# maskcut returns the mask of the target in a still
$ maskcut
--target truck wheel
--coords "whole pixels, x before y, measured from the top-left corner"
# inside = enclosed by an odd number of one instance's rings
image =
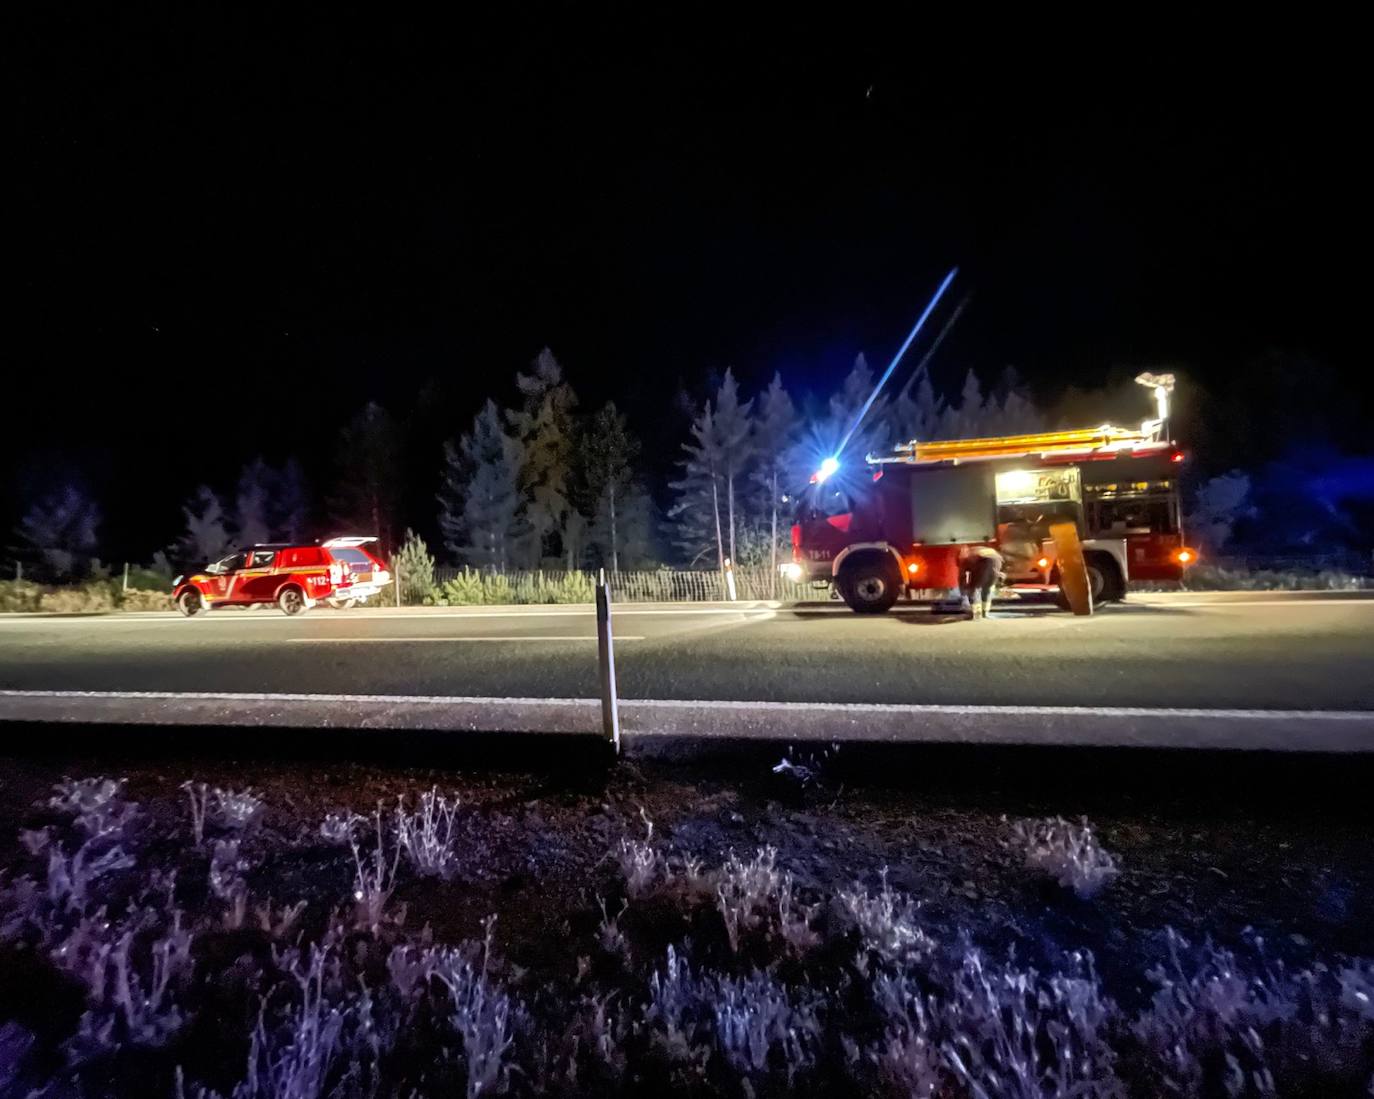
[[[199,592],[192,589],[184,591],[177,597],[176,604],[181,614],[186,617],[193,617],[204,612],[207,608]]]
[[[305,597],[300,588],[292,586],[283,589],[279,595],[277,601],[279,608],[290,617],[303,613],[307,608]]]
[[[894,564],[876,557],[846,565],[841,572],[838,586],[842,597],[852,610],[858,613],[885,613],[894,605],[901,593],[900,578]]]
[[[1126,586],[1116,561],[1109,554],[1089,552],[1084,558],[1094,605],[1109,602],[1118,602],[1124,599],[1126,594]]]

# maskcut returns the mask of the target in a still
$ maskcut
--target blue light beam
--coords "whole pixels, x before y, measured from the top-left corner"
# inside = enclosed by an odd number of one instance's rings
[[[954,279],[958,271],[957,267],[950,270],[921,314],[907,338],[898,350],[833,453],[832,457],[826,459],[827,463],[834,460],[837,469],[839,459],[848,443],[858,429],[879,394],[888,381],[906,352]]]

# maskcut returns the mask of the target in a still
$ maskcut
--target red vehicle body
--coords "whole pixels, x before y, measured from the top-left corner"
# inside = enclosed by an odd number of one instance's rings
[[[1095,602],[1123,599],[1131,579],[1178,580],[1197,554],[1183,546],[1176,473],[1183,456],[1173,444],[1140,437],[1140,433],[1104,428],[1081,431],[935,444],[909,444],[890,457],[873,459],[847,479],[842,471],[806,493],[793,530],[793,578],[832,582],[846,602],[857,611],[882,612],[909,590],[945,590],[957,585],[957,557],[964,544],[992,544],[1004,549],[1009,580],[1015,585],[1053,590],[1058,588],[1057,564],[1044,522],[1047,512],[1075,520]],[[982,507],[987,515],[984,531],[971,538],[914,539],[924,501],[936,495],[936,470],[986,471],[987,494],[972,503],[974,514]],[[1024,498],[1003,490],[1004,478],[1072,485],[1061,498]]]
[[[362,543],[376,539],[338,539],[319,545],[270,544],[257,545],[235,552],[195,573],[176,578],[172,595],[179,610],[188,617],[225,606],[275,605],[288,615],[297,615],[322,601],[345,607],[371,595],[391,579],[383,562]]]

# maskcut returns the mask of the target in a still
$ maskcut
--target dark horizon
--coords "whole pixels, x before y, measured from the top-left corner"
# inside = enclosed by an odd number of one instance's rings
[[[1248,369],[1265,354],[1313,364],[1263,398],[1302,388],[1325,419],[1311,437],[1358,447],[1357,412],[1374,393],[1355,363],[1356,288],[1347,271],[1358,225],[1354,81],[1341,58],[1290,53],[1243,62],[1201,43],[1151,56],[1078,60],[955,47],[935,68],[902,46],[782,43],[769,33],[725,43],[656,38],[629,51],[585,43],[557,19],[454,38],[339,24],[253,35],[205,22],[181,27],[38,21],[12,43],[21,118],[11,181],[11,409],[1,520],[8,533],[35,492],[73,477],[99,496],[112,539],[126,555],[161,540],[196,484],[224,485],[251,458],[299,456],[317,483],[327,480],[337,430],[369,399],[414,422],[410,467],[439,469],[438,441],[464,432],[483,399],[513,400],[515,373],[548,345],[589,410],[613,398],[653,448],[646,461],[658,488],[679,454],[678,391],[697,397],[728,366],[753,393],[779,369],[792,389],[825,397],[862,351],[881,370],[946,268],[957,265],[969,306],[932,367],[947,391],[972,367],[989,383],[1014,366],[1040,400],[1127,381],[1136,368],[1176,368],[1191,381],[1197,422],[1223,421],[1236,406],[1260,423]],[[1236,461],[1235,437],[1214,444],[1218,465]]]

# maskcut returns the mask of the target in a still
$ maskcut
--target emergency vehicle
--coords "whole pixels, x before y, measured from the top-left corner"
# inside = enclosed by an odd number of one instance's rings
[[[792,579],[831,583],[852,609],[864,613],[884,613],[905,593],[956,588],[959,554],[967,545],[994,545],[1004,554],[1008,579],[1014,586],[1065,594],[1066,568],[1082,570],[1088,594],[1087,606],[1123,599],[1131,579],[1178,580],[1198,556],[1183,540],[1177,472],[1185,456],[1167,436],[1168,396],[1175,384],[1171,375],[1149,375],[1136,379],[1155,390],[1158,415],[1133,429],[1109,425],[1053,432],[935,442],[913,440],[880,457],[869,456],[861,470],[849,475],[836,461],[828,461],[803,497],[792,530],[793,562],[783,567]],[[1072,546],[1061,540],[1066,525],[1073,531]]]
[[[297,615],[322,602],[345,609],[378,593],[392,579],[385,563],[367,547],[378,539],[369,537],[340,537],[317,544],[257,544],[238,551],[196,572],[176,577],[173,584],[173,601],[182,614],[189,618],[213,609],[234,606],[275,605],[288,615]]]

